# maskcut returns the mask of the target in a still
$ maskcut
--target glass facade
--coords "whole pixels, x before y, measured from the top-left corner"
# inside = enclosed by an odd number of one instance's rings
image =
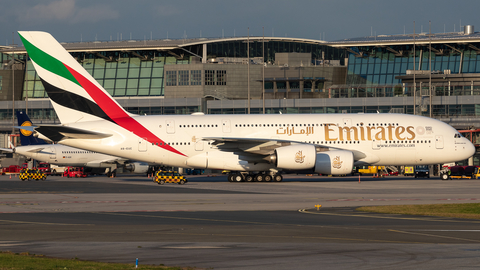
[[[134,56],[132,53],[116,52],[77,53],[72,54],[79,62],[105,89],[109,93],[114,97],[135,96],[163,96],[164,92],[164,64],[182,64],[189,63],[189,60],[178,60],[173,56],[155,51],[137,51]],[[42,98],[47,96],[43,86],[33,67],[32,63],[29,60],[27,64],[26,77],[24,87],[24,96],[28,95],[29,98]],[[143,59],[135,55],[145,55]],[[176,82],[177,78],[170,78]]]
[[[387,46],[382,47],[376,46],[349,47],[347,85],[396,85],[401,83],[401,79],[395,79],[396,76],[405,75],[407,70],[414,70],[414,47],[412,43],[411,45]],[[455,48],[442,44],[432,44],[431,61],[432,71],[441,72],[448,69],[452,74],[463,73],[480,73],[480,55],[478,55],[476,50],[467,45],[455,44]],[[415,70],[430,70],[430,55],[428,45],[415,46]],[[474,48],[480,47],[480,43],[472,43]]]
[[[256,57],[262,57],[263,55],[262,49],[264,46],[265,52],[265,61],[271,63],[275,63],[275,53],[297,52],[300,53],[312,53],[312,61],[323,59],[322,56],[326,60],[340,60],[340,64],[344,66],[344,60],[346,56],[346,51],[342,49],[324,45],[299,42],[279,41],[268,41],[263,44],[261,40],[252,41],[251,39],[249,51],[251,58]],[[207,46],[208,57],[232,57],[247,58],[247,43],[244,39],[240,41],[234,41],[210,43]]]

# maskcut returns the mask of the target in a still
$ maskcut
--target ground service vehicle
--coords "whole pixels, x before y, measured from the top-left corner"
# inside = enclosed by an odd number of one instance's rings
[[[22,169],[22,167],[18,165],[10,165],[10,166],[3,168],[2,173],[3,174],[10,174],[14,173],[12,174],[19,173]]]
[[[51,173],[51,169],[50,164],[45,162],[42,162],[38,164],[37,169],[46,174],[50,174]]]
[[[404,175],[407,176],[413,176],[414,174],[414,167],[412,166],[405,166],[404,169]]]
[[[155,182],[162,185],[162,184],[169,183],[177,183],[181,185],[185,184],[187,181],[187,179],[183,177],[184,176],[175,171],[157,171],[153,180]]]
[[[415,177],[416,178],[423,177],[430,178],[429,169],[428,165],[417,165],[419,166],[415,166],[415,171],[414,169]]]
[[[84,178],[87,176],[85,172],[83,167],[67,167],[64,171],[63,175],[65,178],[65,176],[69,178],[73,178],[73,177],[77,178],[81,177]]]
[[[41,171],[37,169],[23,169],[20,172],[19,177],[22,181],[29,180],[27,181],[33,180],[37,180],[35,181],[42,180],[44,181],[46,178],[46,174]]]
[[[62,175],[66,169],[67,167],[55,165],[56,164],[51,164],[50,168],[51,170],[51,174],[54,175]]]
[[[452,166],[445,170],[441,173],[441,178],[442,180],[455,179],[478,179],[480,176],[480,171],[478,166]]]
[[[361,175],[364,174],[374,174],[378,173],[378,170],[377,166],[360,166],[358,167],[357,168],[357,173]]]

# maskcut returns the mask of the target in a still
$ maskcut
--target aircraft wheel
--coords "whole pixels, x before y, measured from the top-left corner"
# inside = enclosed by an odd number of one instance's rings
[[[243,181],[243,177],[242,174],[238,173],[239,174],[234,174],[233,177],[233,182],[241,182]]]
[[[252,182],[254,180],[254,176],[250,174],[249,174],[245,176],[245,181],[248,182]]]
[[[272,180],[272,176],[268,174],[266,174],[264,178],[266,182],[271,182]]]
[[[255,177],[255,181],[259,182],[263,182],[264,180],[264,175],[262,174],[257,174]]]
[[[229,182],[233,182],[234,181],[233,178],[233,174],[228,174],[228,176],[227,177]]]
[[[281,182],[283,180],[283,176],[280,174],[275,174],[273,178],[275,182]]]
[[[443,180],[448,180],[449,178],[448,174],[442,174],[440,178]]]

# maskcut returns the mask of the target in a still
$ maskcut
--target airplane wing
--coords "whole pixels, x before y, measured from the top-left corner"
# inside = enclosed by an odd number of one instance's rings
[[[87,130],[70,127],[66,126],[56,125],[41,125],[34,129],[37,132],[43,135],[52,141],[57,142],[67,138],[78,139],[100,139],[112,136],[111,134],[100,133]]]
[[[14,151],[14,149],[8,148],[0,148],[0,151],[9,153],[13,153]]]
[[[88,161],[86,164],[87,167],[98,167],[102,164],[122,164],[129,160],[128,159],[120,158],[110,158],[108,159],[96,160]]]
[[[230,137],[205,137],[201,140],[208,141],[213,141],[212,145],[216,145],[219,150],[228,151],[239,151],[248,153],[252,154],[263,155],[267,156],[273,154],[276,148],[286,146],[293,144],[299,144],[299,141],[294,141],[286,140],[275,138],[266,139],[252,138]],[[321,152],[333,150],[347,150],[353,152],[354,160],[357,161],[365,158],[367,155],[361,151],[348,149],[344,149],[337,147],[328,146],[324,145],[314,144],[317,148],[317,152]]]

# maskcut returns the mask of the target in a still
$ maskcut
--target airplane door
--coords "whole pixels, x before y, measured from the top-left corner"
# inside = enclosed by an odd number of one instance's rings
[[[169,134],[174,134],[175,132],[175,121],[173,120],[166,120],[166,132]]]
[[[54,147],[50,147],[49,149],[48,147],[48,152],[52,153],[50,154],[49,155],[50,160],[55,160],[56,158],[56,148]]]
[[[141,152],[146,152],[147,150],[147,142],[145,138],[139,138],[138,143],[138,151]]]
[[[195,142],[195,150],[198,151],[203,151],[204,147],[204,142],[203,140],[199,140]]]
[[[444,144],[443,137],[444,136],[438,135],[435,136],[436,141],[435,144],[437,149],[442,149],[444,148]]]
[[[222,129],[224,133],[230,133],[231,131],[231,129],[230,120],[228,120],[224,119],[223,121],[222,119]]]

